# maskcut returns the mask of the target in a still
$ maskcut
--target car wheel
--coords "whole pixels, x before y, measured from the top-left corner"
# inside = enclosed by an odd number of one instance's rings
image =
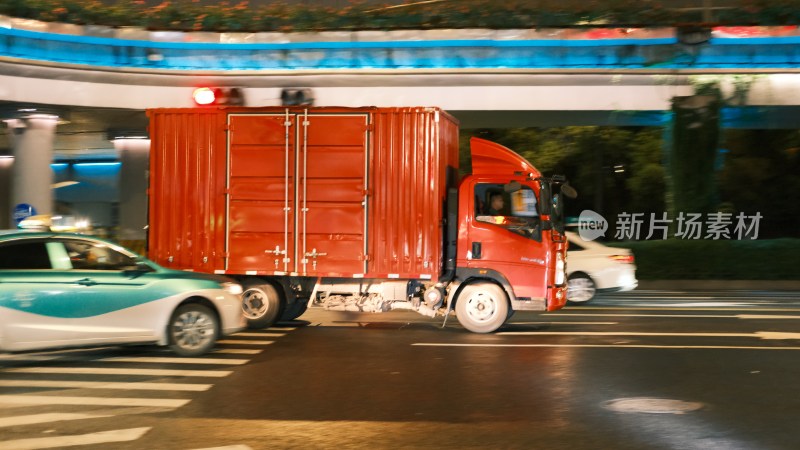
[[[591,278],[584,274],[573,274],[568,277],[568,283],[567,300],[571,303],[586,303],[593,299],[596,293],[596,286]]]
[[[478,333],[488,333],[494,331],[504,324],[508,317],[509,303],[505,293],[499,286],[491,283],[476,283],[465,286],[458,296],[455,307],[457,319],[468,330]]]
[[[216,343],[219,333],[219,326],[216,314],[208,307],[198,304],[187,304],[178,308],[173,315],[169,324],[169,345],[171,350],[180,356],[196,356],[204,354],[211,350]]]
[[[267,283],[261,284],[251,284],[246,286],[242,296],[243,297],[242,308],[249,328],[254,329],[266,328],[274,324],[282,314],[282,301],[276,288],[272,285]]]

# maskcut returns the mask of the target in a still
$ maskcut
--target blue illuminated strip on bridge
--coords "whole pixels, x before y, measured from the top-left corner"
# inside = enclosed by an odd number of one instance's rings
[[[674,38],[642,39],[548,40],[431,40],[409,41],[254,43],[164,42],[57,34],[14,29],[0,29],[0,56],[57,63],[119,68],[149,69],[163,71],[257,71],[359,69],[670,69],[687,69],[800,68],[800,37],[713,38],[706,44],[691,46],[681,44]]]

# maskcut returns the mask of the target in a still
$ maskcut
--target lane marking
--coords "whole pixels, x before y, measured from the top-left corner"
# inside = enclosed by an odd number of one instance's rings
[[[620,323],[616,322],[575,322],[559,321],[557,322],[509,322],[508,325],[616,325]]]
[[[581,306],[580,309],[585,310],[609,310],[613,311],[620,310],[632,310],[630,309],[646,311],[695,311],[700,310],[723,311],[741,311],[743,308],[730,308],[726,307],[714,308],[690,308],[668,307],[639,307],[631,308],[635,305],[626,305],[624,306]],[[800,308],[746,308],[752,312],[800,312]],[[549,315],[553,313],[545,313]],[[567,309],[562,309],[563,311]]]
[[[684,333],[668,332],[664,333],[652,332],[596,332],[592,331],[578,332],[527,331],[522,331],[518,332],[499,332],[494,334],[499,335],[536,336],[552,335],[561,336],[654,336],[677,337],[739,337],[758,338],[768,340],[800,339],[800,333],[773,332],[771,331],[760,331],[753,333]]]
[[[634,348],[657,349],[728,349],[761,350],[800,350],[800,347],[777,347],[755,346],[722,346],[700,345],[696,346],[688,345],[661,345],[617,344],[469,344],[447,343],[415,343],[411,346],[444,347],[482,347],[539,348]]]
[[[282,337],[286,335],[285,333],[265,333],[245,332],[237,333],[233,335],[228,336],[229,338],[234,337]]]
[[[211,353],[232,354],[241,354],[254,355],[263,352],[263,349],[247,349],[225,348],[216,349]]]
[[[59,381],[37,380],[0,380],[0,387],[26,387],[59,388],[94,389],[136,390],[177,391],[190,391],[195,392],[206,391],[212,387],[212,384],[169,383],[127,382],[102,382],[80,381]]]
[[[274,341],[250,340],[220,340],[216,342],[219,344],[225,344],[246,345],[266,345],[273,344]]]
[[[246,445],[233,445],[229,446],[226,446],[209,448],[193,449],[194,450],[252,450],[252,448]]]
[[[99,359],[98,361],[119,362],[161,363],[182,364],[194,364],[217,365],[243,365],[250,361],[246,359],[201,358],[188,358],[166,357],[111,357]]]
[[[83,405],[106,406],[140,406],[155,407],[178,408],[187,404],[192,400],[184,399],[135,398],[120,398],[56,396],[23,395],[0,395],[0,404],[23,405]]]
[[[3,370],[3,372],[28,373],[70,374],[111,375],[137,375],[160,376],[197,377],[215,377],[219,378],[229,376],[233,371],[174,370],[158,369],[142,369],[92,368],[50,367],[36,367],[34,368],[12,368]]]
[[[745,314],[741,314],[736,316],[737,318],[742,319],[750,320],[767,319],[800,319],[800,315],[794,315],[790,316],[782,315],[757,315]]]
[[[8,427],[26,425],[64,421],[102,418],[107,417],[111,417],[111,415],[81,414],[77,413],[44,413],[42,414],[28,415],[0,418],[0,427]],[[5,448],[1,444],[0,448]]]
[[[23,439],[4,441],[0,441],[0,448],[7,450],[33,450],[95,444],[101,444],[113,442],[120,442],[133,441],[142,437],[152,427],[138,428],[115,430],[79,435],[73,435],[53,437]]]
[[[658,318],[726,318],[749,319],[800,319],[800,315],[777,315],[743,314],[727,314],[723,315],[701,314],[603,314],[581,313],[565,314],[567,313],[548,313],[547,316],[555,316],[568,317],[572,316],[589,317],[635,317]]]

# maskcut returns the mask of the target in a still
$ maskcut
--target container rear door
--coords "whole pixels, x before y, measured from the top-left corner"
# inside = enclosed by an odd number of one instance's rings
[[[295,199],[296,117],[286,114],[229,114],[228,119],[228,155],[229,159],[227,245],[228,263],[226,269],[230,272],[246,273],[255,271],[288,272],[295,270]]]
[[[369,114],[325,114],[298,115],[298,193],[298,210],[297,273],[321,276],[349,276],[366,273],[367,173]]]

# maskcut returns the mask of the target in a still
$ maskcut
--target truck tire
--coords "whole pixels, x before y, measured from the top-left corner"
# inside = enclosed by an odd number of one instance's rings
[[[279,322],[286,322],[291,321],[301,316],[307,309],[307,302],[305,301],[296,300],[295,302],[287,305],[284,310],[280,318]]]
[[[489,333],[494,331],[504,324],[509,316],[509,303],[505,292],[498,286],[492,283],[484,282],[480,282],[467,285],[459,294],[455,306],[457,319],[462,326],[470,331],[477,333]]]
[[[190,357],[205,354],[213,348],[219,336],[219,321],[215,313],[207,307],[200,304],[190,303],[177,308],[170,319],[168,331],[169,347],[176,355]]]
[[[275,323],[281,315],[284,304],[278,291],[274,286],[266,282],[259,280],[254,280],[245,284],[245,288],[242,296],[242,307],[244,315],[247,320],[248,328],[255,329],[267,328]]]

